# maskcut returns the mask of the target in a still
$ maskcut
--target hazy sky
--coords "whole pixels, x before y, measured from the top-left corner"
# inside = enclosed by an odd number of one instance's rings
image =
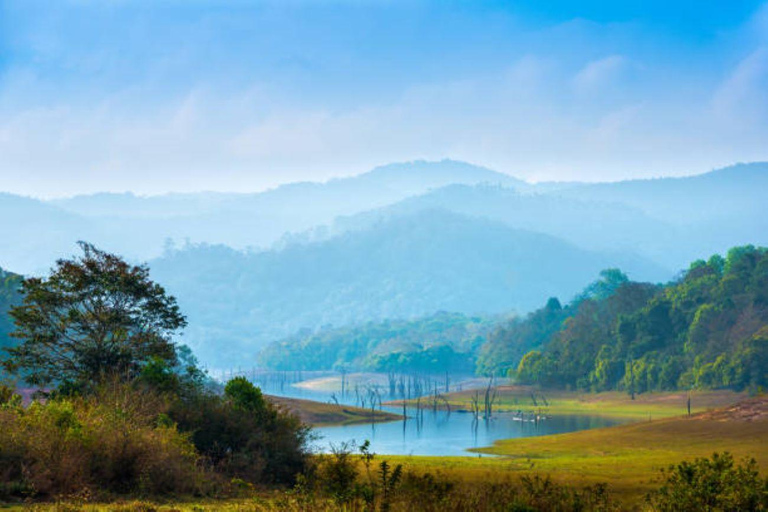
[[[199,190],[257,190],[283,182],[356,174],[391,161],[452,158],[473,162],[528,179],[596,180],[694,173],[740,161],[768,160],[768,4],[759,1],[587,0],[574,1],[328,0],[0,0],[0,189],[41,197],[107,190],[147,193]]]

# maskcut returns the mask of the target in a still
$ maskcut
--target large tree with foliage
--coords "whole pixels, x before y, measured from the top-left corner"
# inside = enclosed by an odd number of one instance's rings
[[[130,378],[138,374],[149,361],[163,361],[171,365],[176,362],[176,352],[172,337],[186,325],[186,320],[180,311],[174,298],[150,279],[148,267],[131,265],[119,257],[100,250],[88,243],[79,242],[83,254],[76,258],[59,260],[47,278],[25,278],[21,287],[22,303],[9,310],[16,327],[10,335],[21,340],[18,346],[7,349],[8,355],[1,363],[10,371],[21,375],[31,384],[45,386],[53,383],[86,386],[108,375]]]

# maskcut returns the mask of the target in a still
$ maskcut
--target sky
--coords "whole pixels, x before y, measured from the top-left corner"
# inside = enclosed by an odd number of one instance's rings
[[[595,181],[693,174],[739,162],[768,160],[768,2],[740,0],[718,1],[542,1],[427,0],[0,0],[0,190],[39,197],[54,197],[101,191],[131,191],[142,194],[207,190],[253,192],[288,182],[354,175],[389,162],[451,158],[471,162],[532,181],[555,180]]]

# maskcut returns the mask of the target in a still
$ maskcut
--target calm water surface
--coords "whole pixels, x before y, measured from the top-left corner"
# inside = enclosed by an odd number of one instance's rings
[[[416,409],[407,409],[407,420],[384,423],[326,427],[312,429],[318,437],[313,444],[316,451],[329,452],[332,446],[351,441],[357,446],[369,439],[373,453],[388,455],[424,455],[447,456],[476,455],[466,449],[490,446],[497,440],[564,433],[619,424],[622,421],[598,416],[578,416],[572,415],[552,416],[534,422],[529,415],[523,421],[514,413],[496,413],[490,421],[475,421],[471,413],[424,410],[420,416]],[[337,393],[305,389],[288,384],[276,387],[268,382],[256,382],[269,394],[326,402],[337,401],[343,404],[355,405],[354,395],[341,396]],[[402,407],[392,408],[383,409],[398,414],[402,414]]]
[[[371,450],[378,454],[401,455],[433,455],[437,456],[472,455],[467,449],[492,445],[496,440],[564,433],[619,424],[617,420],[593,416],[553,416],[537,421],[521,421],[519,417],[511,413],[498,413],[489,421],[475,421],[472,414],[429,410],[423,412],[422,421],[416,421],[416,411],[412,409],[408,411],[409,420],[385,423],[315,428],[315,432],[323,437],[314,442],[317,451],[328,452],[331,446],[354,440],[356,446],[368,439],[371,443]],[[402,413],[402,409],[394,409],[390,412]]]

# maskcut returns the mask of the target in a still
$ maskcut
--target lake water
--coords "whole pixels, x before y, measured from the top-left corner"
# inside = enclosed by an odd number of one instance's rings
[[[620,420],[595,416],[567,415],[551,416],[533,422],[529,414],[524,419],[513,413],[495,413],[490,420],[475,420],[472,414],[428,409],[419,414],[415,408],[407,409],[408,420],[395,422],[314,428],[314,432],[319,438],[312,444],[317,452],[329,452],[332,446],[350,442],[358,446],[368,439],[371,443],[371,452],[384,455],[392,455],[479,456],[465,450],[489,446],[497,440],[565,433],[620,424]],[[328,403],[333,401],[349,405],[359,405],[352,393],[342,396],[337,392],[321,391],[294,386],[281,380],[276,386],[274,376],[266,372],[260,381],[253,379],[268,394],[307,399]],[[399,415],[403,412],[401,407],[384,409]]]
[[[470,448],[490,446],[496,440],[564,433],[587,429],[611,426],[620,423],[616,420],[593,416],[552,416],[536,421],[522,421],[517,415],[510,413],[497,413],[488,421],[475,421],[472,414],[452,412],[424,410],[421,422],[415,419],[417,412],[412,409],[407,412],[412,418],[407,420],[385,423],[315,428],[315,432],[322,437],[313,443],[319,452],[329,452],[331,445],[354,441],[356,447],[366,440],[371,441],[371,451],[378,454],[397,455],[434,455],[438,456],[463,455],[478,455],[465,451]],[[402,413],[402,409],[385,409],[397,413]]]

